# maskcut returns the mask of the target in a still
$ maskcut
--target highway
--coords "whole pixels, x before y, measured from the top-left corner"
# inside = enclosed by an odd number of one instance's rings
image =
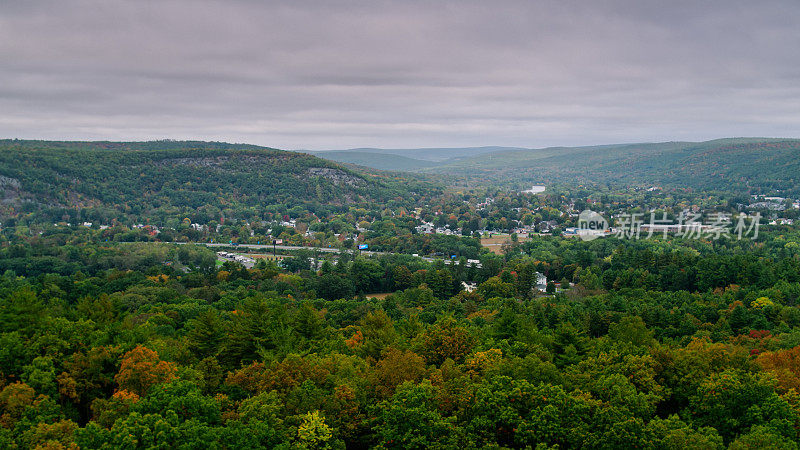
[[[333,253],[341,253],[344,251],[338,248],[318,247],[294,246],[263,244],[242,244],[234,245],[226,243],[192,243],[196,245],[204,245],[211,248],[217,247],[234,248],[232,249],[241,248],[264,250],[272,250],[273,248],[276,250],[306,250]],[[366,255],[385,255],[391,253],[367,251],[365,250],[360,253]],[[347,250],[346,253],[353,253],[353,250]]]

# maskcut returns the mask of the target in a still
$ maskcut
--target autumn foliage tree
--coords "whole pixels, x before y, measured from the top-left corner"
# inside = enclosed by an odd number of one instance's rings
[[[428,363],[439,364],[443,363],[448,358],[460,363],[472,350],[475,344],[475,339],[465,327],[458,325],[454,319],[450,318],[446,318],[441,320],[429,328],[420,338],[420,351]]]
[[[793,388],[800,392],[800,345],[791,349],[763,353],[758,356],[756,363],[762,368],[773,373],[777,380],[777,385],[783,392]]]
[[[6,386],[0,393],[0,426],[11,428],[14,424],[22,415],[25,408],[33,402],[36,397],[34,389],[24,383],[18,382]]]
[[[175,368],[173,364],[160,359],[156,352],[142,346],[137,346],[123,356],[119,373],[115,376],[115,380],[121,389],[130,391],[138,395],[145,395],[151,386],[172,381],[175,377]]]
[[[406,381],[411,381],[418,382],[424,377],[426,372],[425,365],[423,358],[413,352],[408,350],[404,351],[391,347],[384,351],[381,359],[376,363],[372,380],[375,386],[376,393],[382,397],[389,397],[393,395],[397,386]]]

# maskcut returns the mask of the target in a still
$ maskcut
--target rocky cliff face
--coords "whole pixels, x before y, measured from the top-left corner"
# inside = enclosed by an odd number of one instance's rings
[[[289,161],[294,155],[283,156],[275,155],[223,155],[212,157],[191,157],[169,158],[153,163],[159,167],[167,167],[184,166],[196,168],[224,168],[226,165],[244,163],[250,166],[262,164],[276,164],[274,163]]]
[[[308,168],[307,173],[311,176],[315,176],[324,178],[330,180],[335,185],[344,184],[350,186],[359,187],[365,185],[364,180],[355,176],[351,175],[340,169],[328,168]]]

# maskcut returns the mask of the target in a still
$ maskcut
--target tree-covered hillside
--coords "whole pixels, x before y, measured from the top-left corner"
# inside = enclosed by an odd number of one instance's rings
[[[585,147],[536,149],[493,153],[458,161],[428,169],[428,172],[463,175],[472,184],[501,184],[523,187],[535,183],[542,184],[571,183],[590,184],[594,183],[645,186],[660,185],[679,188],[726,190],[758,194],[783,193],[791,197],[800,193],[796,180],[800,172],[800,139],[748,139],[723,139],[699,143],[685,142],[650,143]]]
[[[392,176],[358,172],[310,155],[247,145],[217,143],[164,141],[131,143],[97,142],[59,142],[0,140],[0,189],[3,201],[0,207],[0,217],[6,219],[29,213],[48,221],[74,220],[78,217],[108,223],[116,219],[160,222],[193,214],[193,218],[247,217],[256,218],[277,205],[288,208],[299,207],[317,214],[356,205],[379,203],[395,207],[412,205],[424,192],[435,192],[430,186]]]

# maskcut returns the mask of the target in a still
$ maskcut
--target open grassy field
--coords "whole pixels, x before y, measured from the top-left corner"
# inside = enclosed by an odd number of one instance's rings
[[[510,242],[510,235],[506,234],[496,234],[491,237],[481,237],[481,245],[489,249],[496,254],[502,254],[502,245],[507,242]],[[520,242],[524,242],[530,238],[526,237],[519,237],[518,240]]]

